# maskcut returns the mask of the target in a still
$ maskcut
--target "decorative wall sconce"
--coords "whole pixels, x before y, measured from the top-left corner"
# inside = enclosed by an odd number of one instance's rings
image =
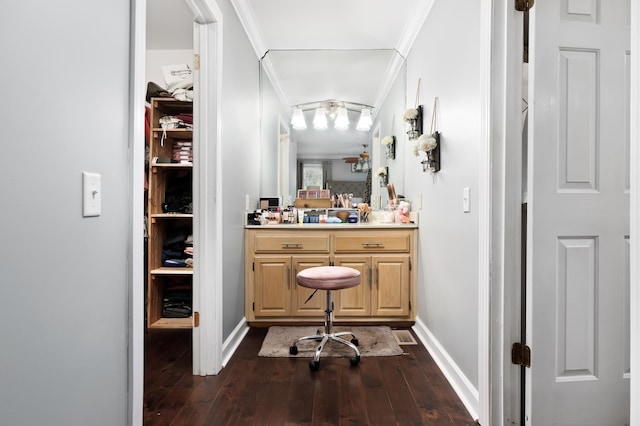
[[[430,133],[421,135],[414,147],[413,152],[415,156],[424,155],[421,163],[423,167],[423,172],[429,171],[433,173],[437,172],[441,169],[440,152],[440,134],[437,129],[437,109],[438,99],[436,96],[434,103]]]
[[[384,166],[386,167],[380,167],[377,172],[376,175],[378,177],[379,181],[380,187],[386,187],[388,183],[388,167]]]
[[[420,146],[419,150],[424,151],[425,155],[421,162],[423,168],[423,172],[429,171],[433,173],[440,171],[440,133],[437,131],[430,135],[422,135],[419,139],[418,146]],[[420,143],[423,137],[426,139]],[[426,148],[422,148],[423,145]]]
[[[396,144],[396,140],[395,136],[387,136],[382,139],[381,143],[386,147],[386,158],[391,159],[395,159]]]
[[[403,115],[403,121],[409,124],[409,129],[407,133],[409,140],[416,140],[419,136],[423,134],[423,109],[422,105],[419,105],[415,108],[411,108],[407,109]]]

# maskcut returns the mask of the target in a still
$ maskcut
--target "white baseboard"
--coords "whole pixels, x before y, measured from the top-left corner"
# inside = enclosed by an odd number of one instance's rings
[[[229,361],[248,332],[249,327],[244,316],[229,336],[223,343],[222,354],[222,367],[224,368]]]
[[[473,419],[478,419],[479,396],[478,391],[472,384],[438,341],[422,321],[417,317],[413,329],[419,339],[426,348],[464,405]]]

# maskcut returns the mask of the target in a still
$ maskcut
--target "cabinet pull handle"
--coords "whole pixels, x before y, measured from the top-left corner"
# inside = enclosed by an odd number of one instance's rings
[[[374,277],[373,281],[375,281],[375,284],[378,285],[377,278],[378,280],[378,273],[377,266],[373,268],[374,272]],[[372,285],[373,287],[373,284]]]
[[[281,243],[282,248],[302,248],[302,243],[288,242],[283,242],[285,243]]]
[[[362,245],[366,248],[374,247],[375,248],[382,247],[385,245],[381,242],[364,242]]]
[[[369,281],[371,287],[372,285],[371,269],[371,265],[367,264],[367,278]]]
[[[290,289],[291,285],[291,276],[290,271],[291,273],[290,267],[287,267],[287,288]]]

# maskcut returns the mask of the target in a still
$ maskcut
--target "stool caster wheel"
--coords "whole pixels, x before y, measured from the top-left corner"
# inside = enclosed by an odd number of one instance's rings
[[[356,346],[359,346],[359,342],[357,338],[356,339],[355,337],[351,339],[351,343]]]
[[[352,356],[354,357],[350,357],[350,365],[353,366],[357,366],[359,364],[360,360],[360,356]]]
[[[289,347],[289,353],[292,355],[296,355],[298,354],[298,350],[297,346],[293,345]]]
[[[313,360],[309,362],[309,367],[311,371],[318,371],[320,366],[320,362],[318,361],[313,361]]]

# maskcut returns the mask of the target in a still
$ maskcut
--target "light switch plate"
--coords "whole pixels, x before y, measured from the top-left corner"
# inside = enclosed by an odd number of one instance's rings
[[[465,213],[469,213],[470,211],[470,191],[469,187],[465,187],[464,189],[463,187],[463,212]]]
[[[85,172],[82,173],[83,187],[83,217],[91,217],[100,216],[101,212],[101,175],[97,173]]]

